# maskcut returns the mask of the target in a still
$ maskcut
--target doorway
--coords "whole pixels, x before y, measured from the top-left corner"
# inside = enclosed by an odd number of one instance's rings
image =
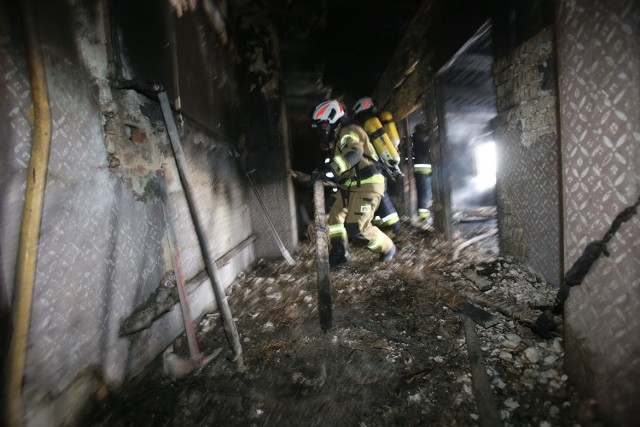
[[[452,239],[469,238],[476,233],[479,226],[497,229],[496,172],[496,144],[492,127],[492,121],[498,114],[497,99],[492,71],[493,61],[491,26],[488,21],[476,33],[437,73],[439,121],[442,150],[442,164],[445,186],[450,204]]]

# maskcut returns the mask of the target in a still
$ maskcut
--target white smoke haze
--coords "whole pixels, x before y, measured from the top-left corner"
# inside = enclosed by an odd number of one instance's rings
[[[496,143],[484,135],[474,139],[462,149],[464,154],[458,156],[458,161],[454,160],[451,168],[457,176],[452,176],[452,203],[455,208],[495,205],[495,192],[497,164],[496,157]]]

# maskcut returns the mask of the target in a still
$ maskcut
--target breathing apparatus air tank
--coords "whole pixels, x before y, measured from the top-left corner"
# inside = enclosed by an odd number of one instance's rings
[[[365,130],[370,137],[372,143],[382,162],[389,167],[394,169],[398,169],[398,165],[400,161],[400,157],[394,144],[380,121],[377,117],[372,115],[371,117],[364,121],[364,126]]]
[[[391,112],[387,111],[383,111],[380,115],[380,119],[382,124],[390,138],[396,149],[396,151],[399,145],[400,141],[399,134]]]

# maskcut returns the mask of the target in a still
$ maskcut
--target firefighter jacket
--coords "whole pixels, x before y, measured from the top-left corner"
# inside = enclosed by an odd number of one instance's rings
[[[414,160],[414,173],[419,174],[430,175],[432,171],[431,159],[430,152],[429,135],[427,130],[423,128],[419,128],[414,133],[412,137]]]
[[[385,179],[378,165],[378,157],[364,129],[356,124],[346,124],[339,130],[336,140],[333,157],[329,165],[336,171],[339,177],[339,183],[349,191],[371,191],[383,195],[385,191]]]

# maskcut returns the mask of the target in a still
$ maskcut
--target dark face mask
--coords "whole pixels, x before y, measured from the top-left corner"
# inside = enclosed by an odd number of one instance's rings
[[[312,125],[316,130],[320,138],[321,149],[324,151],[329,151],[333,146],[333,140],[335,136],[335,127],[330,124],[326,122],[322,122],[318,123],[313,123]]]

